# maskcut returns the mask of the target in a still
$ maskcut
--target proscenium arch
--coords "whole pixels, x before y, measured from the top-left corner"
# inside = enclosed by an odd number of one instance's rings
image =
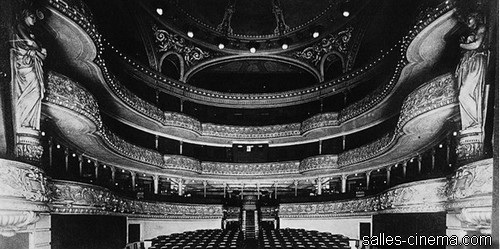
[[[179,79],[177,80],[182,80],[184,73],[185,68],[184,61],[183,57],[177,53],[170,51],[165,53],[160,57],[159,68],[160,72],[164,73],[162,71],[163,64],[165,59],[170,56],[176,56],[179,61]]]
[[[191,68],[186,72],[181,80],[183,82],[187,82],[191,76],[209,67],[229,62],[249,60],[255,60],[270,61],[288,64],[299,68],[304,70],[312,75],[321,83],[322,79],[320,72],[315,68],[311,66],[304,62],[294,59],[286,57],[273,55],[245,55],[243,56],[239,55],[234,56],[230,56],[222,58],[218,58],[211,60],[203,62]]]

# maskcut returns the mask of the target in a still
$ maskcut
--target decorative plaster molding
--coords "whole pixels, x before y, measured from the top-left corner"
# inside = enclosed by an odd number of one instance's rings
[[[0,210],[0,235],[7,237],[13,236],[20,230],[24,229],[29,225],[34,223],[38,221],[39,217],[35,212],[31,211],[12,211]]]
[[[153,202],[134,200],[117,196],[108,189],[96,186],[74,182],[53,180],[50,184],[51,194],[50,205],[54,213],[65,214],[109,214],[145,217],[180,218],[185,219],[205,219],[222,218],[222,205],[202,204],[185,204],[169,203]]]
[[[157,166],[163,166],[164,162],[162,156],[159,152],[141,147],[130,143],[124,140],[112,132],[104,126],[103,126],[98,133],[102,139],[106,142],[107,145],[120,154],[138,161]]]
[[[0,159],[0,197],[19,197],[31,202],[45,202],[48,200],[47,195],[47,189],[46,182],[43,171],[36,167],[22,163]]]
[[[449,197],[450,201],[460,201],[468,198],[472,198],[484,195],[490,195],[493,189],[493,159],[487,159],[485,160],[478,161],[463,166],[458,169],[447,184],[446,192]]]
[[[63,75],[51,71],[47,73],[47,87],[44,100],[50,103],[65,107],[82,115],[92,120],[97,127],[103,126],[97,101],[92,94],[76,82]]]
[[[280,217],[288,218],[293,217],[322,217],[339,216],[381,213],[400,213],[445,211],[445,207],[443,203],[446,201],[446,197],[443,193],[446,179],[433,179],[403,184],[392,188],[376,196],[361,198],[350,200],[316,203],[281,204],[279,213]]]
[[[226,138],[247,139],[261,139],[274,138],[294,136],[300,136],[301,134],[300,128],[301,128],[299,123],[294,123],[282,125],[262,126],[239,126],[221,125],[213,124],[207,123],[209,124],[202,124],[202,136],[222,137]]]
[[[385,134],[382,138],[375,140],[375,141],[357,148],[340,153],[338,157],[338,164],[343,166],[366,160],[380,154],[392,144],[397,139],[397,133],[392,132]]]
[[[343,55],[347,54],[347,50],[349,42],[352,36],[353,31],[353,27],[348,27],[343,30],[334,35],[335,34],[330,34],[329,36],[322,39],[311,47],[307,47],[301,51],[294,53],[294,57],[304,60],[317,66],[324,56],[330,53],[335,52]]]
[[[230,175],[262,175],[285,174],[294,174],[299,173],[299,161],[290,161],[288,162],[259,163],[230,163],[208,162],[203,162],[201,165],[203,174]]]
[[[157,151],[144,148],[134,145],[122,139],[105,127],[102,123],[99,113],[99,108],[95,100],[90,93],[85,90],[79,85],[65,77],[50,73],[46,99],[47,102],[67,108],[87,117],[95,122],[98,129],[95,134],[101,137],[108,147],[120,154],[131,159],[149,164],[165,169],[180,169],[203,174],[228,175],[259,175],[294,174],[312,170],[325,169],[335,169],[369,159],[381,154],[393,144],[401,134],[397,131],[409,121],[419,115],[452,103],[456,101],[455,92],[452,86],[453,82],[450,75],[439,77],[425,84],[410,94],[403,105],[402,113],[395,132],[391,132],[368,144],[342,153],[338,155],[324,155],[308,158],[300,161],[260,164],[234,164],[207,162],[202,163],[198,160],[176,155],[162,155]],[[261,127],[247,127],[225,126],[208,124],[200,127],[213,129],[211,135],[225,133],[225,137],[231,134],[244,134],[239,137],[250,138],[262,137],[267,138],[265,134],[297,134],[300,124],[296,123],[288,125],[269,126]],[[308,130],[326,125],[337,124],[337,113],[327,113],[312,117],[303,123],[303,127]],[[187,124],[182,114],[170,116],[170,123]],[[192,127],[200,123],[191,123]]]
[[[339,168],[338,161],[338,157],[335,155],[321,155],[317,156],[311,157],[305,159],[300,162],[299,169],[301,173],[305,172],[306,171],[322,169],[337,169]]]
[[[198,47],[191,44],[183,38],[176,34],[160,29],[156,26],[153,26],[154,36],[158,45],[158,52],[174,52],[182,56],[186,65],[187,66],[191,66],[200,61],[208,58],[212,55]]]
[[[43,171],[38,168],[28,164],[4,159],[0,159],[0,235],[8,237],[15,235],[20,230],[24,229],[29,225],[34,223],[39,219],[37,212],[46,212],[50,210],[47,205],[48,197],[48,189],[45,177]]]
[[[451,73],[447,73],[438,77],[423,85],[407,96],[403,104],[397,126],[400,128],[404,126],[408,121],[421,114],[443,106],[455,103],[458,101],[457,96],[458,93],[456,88],[455,81]]]
[[[309,118],[302,122],[300,129],[301,134],[303,134],[309,131],[320,128],[323,128],[335,126],[339,126],[340,124],[339,120],[338,119],[338,113],[334,112],[330,112],[332,113],[321,113]]]

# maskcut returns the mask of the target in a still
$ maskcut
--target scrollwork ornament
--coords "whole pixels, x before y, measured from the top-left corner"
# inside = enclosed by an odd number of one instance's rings
[[[353,31],[353,27],[349,27],[336,34],[331,34],[327,37],[324,38],[319,42],[310,47],[305,48],[301,51],[294,53],[294,57],[308,61],[313,64],[317,66],[324,56],[332,52],[338,52],[342,54],[346,54],[347,52],[348,44],[352,36]]]
[[[158,52],[174,52],[182,56],[187,66],[191,66],[200,61],[210,57],[210,53],[205,51],[200,48],[188,43],[185,39],[181,37],[176,34],[171,33],[165,30],[158,29],[158,26],[153,26],[153,28],[155,39],[158,45]]]

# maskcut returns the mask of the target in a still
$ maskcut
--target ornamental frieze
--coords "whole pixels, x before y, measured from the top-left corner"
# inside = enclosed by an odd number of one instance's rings
[[[164,154],[163,159],[164,168],[181,169],[193,171],[198,173],[202,171],[202,166],[200,165],[200,161],[197,160],[192,158],[176,155],[165,155]]]
[[[446,179],[443,178],[409,183],[400,185],[392,188],[376,196],[348,200],[316,203],[281,204],[279,211],[280,217],[310,217],[341,216],[380,213],[400,213],[445,211],[446,205],[446,197],[444,193]]]
[[[47,86],[45,98],[44,100],[50,103],[61,105],[69,109],[90,118],[99,128],[102,124],[99,109],[96,99],[86,90],[76,82],[73,81],[67,77],[50,71],[47,75]]]
[[[211,56],[209,52],[202,50],[202,49],[191,44],[179,35],[169,32],[165,30],[158,29],[158,26],[153,26],[155,40],[158,45],[158,51],[166,53],[167,52],[174,52],[182,56],[186,65],[191,66],[197,62],[208,58]]]
[[[286,174],[299,173],[299,161],[291,161],[289,162],[284,162],[262,163],[230,163],[208,162],[203,162],[201,165],[202,169],[202,173],[206,174],[229,175],[263,175],[282,174]]]
[[[232,126],[226,125],[206,124],[202,124],[202,134],[205,136],[221,137],[232,138],[244,139],[245,138],[250,139],[273,138],[282,137],[297,136],[301,136],[300,128],[301,128],[299,123],[293,123],[291,124],[280,125],[266,126]]]
[[[419,88],[411,93],[405,100],[403,104],[402,109],[398,123],[398,127],[404,126],[408,121],[421,114],[437,108],[457,102],[457,90],[452,76],[449,72],[448,74],[442,75],[423,85]]]
[[[130,143],[124,140],[103,126],[99,133],[99,134],[107,144],[109,146],[121,154],[132,159],[150,164],[157,166],[163,166],[163,160],[162,156],[159,152],[152,150],[147,149]]]
[[[153,202],[134,200],[118,196],[105,188],[86,184],[66,181],[57,181],[53,180],[50,184],[51,193],[49,206],[50,205],[54,213],[75,214],[123,214],[129,216],[149,216],[169,218],[173,218],[177,217],[185,219],[196,218],[194,219],[207,218],[222,218],[222,205],[200,204],[185,204],[169,203]]]
[[[338,157],[338,165],[347,165],[362,161],[373,157],[381,153],[392,144],[395,140],[397,136],[394,132],[386,133],[382,138],[375,140],[375,141],[357,148],[340,153]]]
[[[301,173],[307,171],[311,170],[326,169],[335,169],[339,168],[337,163],[338,157],[335,155],[319,155],[321,156],[316,156],[307,158],[301,161],[300,164],[299,169]]]
[[[328,127],[336,126],[340,125],[340,121],[338,119],[338,113],[332,112],[330,113],[321,113],[309,118],[302,122],[301,129],[301,133],[306,133],[304,132],[310,131],[314,129]]]

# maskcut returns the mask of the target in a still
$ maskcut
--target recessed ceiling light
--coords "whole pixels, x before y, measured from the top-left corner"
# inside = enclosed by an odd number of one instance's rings
[[[251,47],[250,50],[251,53],[255,53],[256,52],[256,48],[255,47]]]
[[[350,13],[349,11],[343,11],[343,16],[345,17],[349,17]]]
[[[319,35],[319,32],[315,31],[314,33],[313,31],[312,37],[315,38],[319,37],[320,33]]]
[[[288,47],[289,47],[287,43],[283,43],[282,46],[283,51],[284,50],[288,49]]]
[[[225,46],[223,43],[219,43],[218,46],[218,48],[222,50],[223,48],[224,50]]]
[[[157,8],[156,10],[157,14],[161,16],[162,14],[163,16],[163,9],[161,8]]]
[[[192,31],[188,31],[187,34],[188,37],[193,38],[194,37],[194,33]]]

